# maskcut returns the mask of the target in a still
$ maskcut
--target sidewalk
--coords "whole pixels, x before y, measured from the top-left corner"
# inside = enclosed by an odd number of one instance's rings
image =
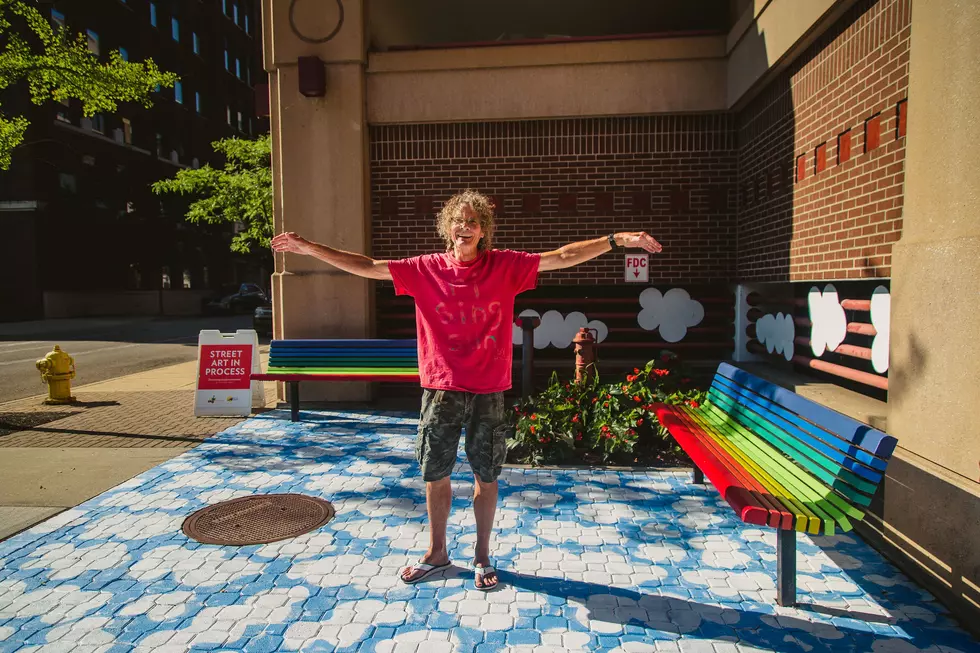
[[[472,477],[462,461],[454,471],[455,494],[448,532],[452,567],[415,585],[402,584],[396,571],[426,550],[425,489],[413,457],[417,414],[360,410],[303,412],[303,422],[290,423],[283,409],[253,417],[94,499],[0,543],[0,653],[117,652],[173,653],[203,650],[254,653],[285,651],[434,653],[547,652],[570,651],[747,653],[757,651],[824,653],[968,653],[980,645],[957,626],[943,607],[852,533],[820,538],[799,534],[799,608],[775,607],[775,531],[744,526],[711,487],[691,485],[687,471],[544,470],[504,468],[491,557],[500,571],[501,589],[486,593],[475,590],[469,564],[475,537],[471,505]],[[332,502],[336,517],[315,531],[276,543],[236,547],[204,545],[187,538],[180,528],[188,515],[212,503],[249,494],[300,493]]]
[[[44,406],[40,396],[0,404],[0,540],[69,508],[73,507],[197,445],[219,431],[240,422],[242,418],[194,418],[193,397],[196,379],[196,360],[73,388],[78,404],[63,406]],[[275,383],[265,384],[266,405],[275,407]],[[267,345],[259,349],[264,366],[267,355]]]

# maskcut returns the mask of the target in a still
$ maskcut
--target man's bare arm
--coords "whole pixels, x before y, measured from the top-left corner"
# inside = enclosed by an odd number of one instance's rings
[[[290,252],[314,257],[342,270],[366,278],[381,280],[392,280],[387,261],[373,259],[364,255],[335,249],[325,245],[306,240],[293,232],[285,232],[274,237],[271,242],[273,250],[279,252]]]
[[[547,271],[571,267],[592,259],[612,249],[606,236],[596,239],[572,243],[555,250],[541,254],[538,271]],[[626,248],[641,248],[652,253],[659,253],[662,249],[661,244],[644,232],[621,232],[613,235],[618,246]]]

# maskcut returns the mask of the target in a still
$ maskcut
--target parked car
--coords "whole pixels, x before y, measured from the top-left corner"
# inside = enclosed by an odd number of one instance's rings
[[[261,287],[253,283],[244,283],[222,286],[213,296],[203,301],[203,310],[204,314],[241,313],[252,313],[257,306],[268,303],[269,299]]]
[[[272,321],[273,315],[272,303],[268,301],[264,304],[256,307],[253,313],[253,328],[259,336],[266,336],[271,337],[273,329]]]

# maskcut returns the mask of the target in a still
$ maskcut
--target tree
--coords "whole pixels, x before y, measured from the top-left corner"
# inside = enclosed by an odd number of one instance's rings
[[[0,56],[0,91],[26,79],[32,101],[39,105],[48,100],[60,101],[72,98],[82,101],[83,115],[90,117],[98,113],[116,111],[118,102],[138,102],[147,107],[151,106],[150,94],[160,87],[172,87],[178,79],[176,74],[161,71],[151,59],[141,62],[127,62],[117,50],[110,53],[108,62],[100,62],[98,56],[89,50],[86,36],[78,33],[73,40],[65,27],[54,30],[46,17],[24,0],[0,0],[0,42],[4,43]],[[29,123],[23,116],[8,117],[0,113],[0,170],[9,169],[13,149],[22,142]],[[41,50],[37,53],[29,41],[28,32],[34,37],[29,39]]]
[[[219,170],[206,165],[198,169],[185,169],[178,171],[175,177],[155,182],[151,188],[155,194],[174,193],[196,197],[189,207],[185,219],[194,224],[238,223],[243,226],[231,241],[231,251],[248,254],[254,245],[268,250],[273,231],[272,212],[271,138],[267,135],[254,140],[232,138],[224,139],[211,143],[214,150],[224,155],[226,160],[224,168]]]

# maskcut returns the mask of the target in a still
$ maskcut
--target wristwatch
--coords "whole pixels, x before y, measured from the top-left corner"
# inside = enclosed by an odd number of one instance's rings
[[[610,234],[606,237],[612,249],[616,249],[617,245],[614,234]]]

